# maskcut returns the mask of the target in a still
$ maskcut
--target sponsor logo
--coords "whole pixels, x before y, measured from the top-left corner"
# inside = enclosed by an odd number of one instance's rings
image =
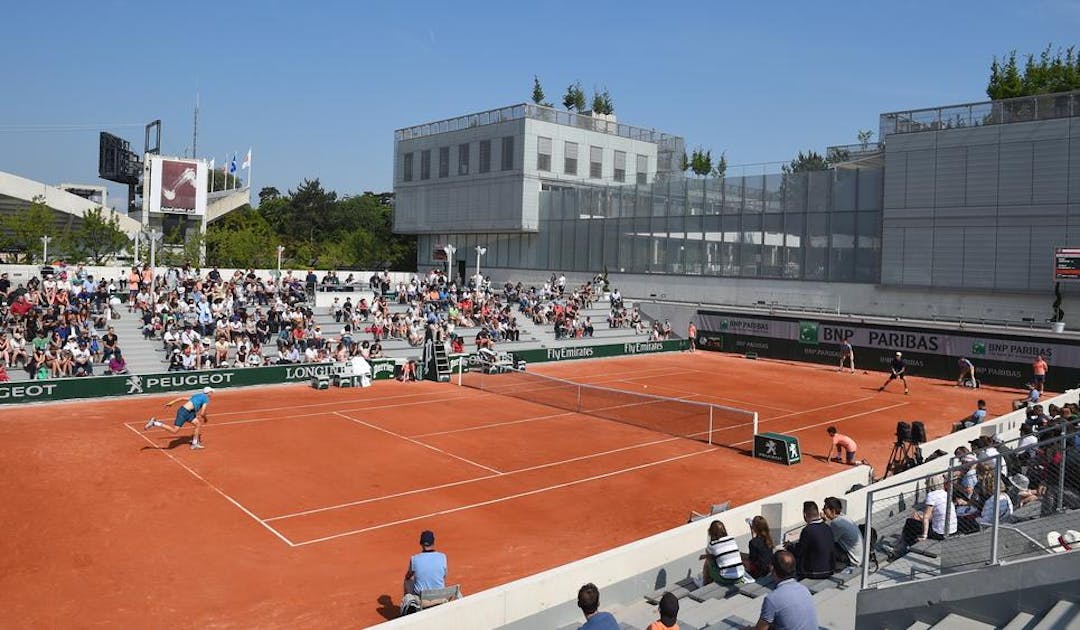
[[[126,384],[128,389],[126,393],[130,394],[143,393],[142,377],[137,375],[132,375],[127,379]]]
[[[986,355],[986,344],[982,342],[973,342],[971,348],[971,353],[974,355]]]
[[[319,364],[315,365],[306,365],[286,368],[285,380],[304,380],[316,377],[328,377],[332,375],[344,372],[345,368],[345,364],[338,365],[330,364]]]
[[[235,372],[225,372],[197,373],[144,377],[143,383],[144,389],[180,389],[210,385],[227,385],[231,384]]]
[[[0,399],[33,398],[51,396],[57,385],[45,383],[46,384],[12,385],[0,388]]]
[[[935,352],[940,348],[941,344],[940,338],[936,335],[904,332],[880,331],[872,330],[868,332],[868,345],[884,348],[892,348],[904,350],[917,350]]]
[[[846,339],[854,339],[856,331],[854,328],[836,326],[820,325],[820,341],[828,343],[841,343]]]
[[[648,353],[665,351],[664,344],[661,342],[639,342],[637,343],[628,343],[624,344],[624,353],[627,354]]]
[[[757,333],[764,334],[768,334],[770,330],[770,322],[763,320],[739,319],[729,319],[725,320],[720,320],[720,331],[740,332],[752,334]]]
[[[818,322],[806,321],[800,321],[799,324],[798,341],[802,344],[817,345],[819,342],[819,326]]]
[[[773,440],[769,440],[765,442],[766,456],[774,457],[778,457],[777,448],[777,443]]]
[[[1053,347],[1049,346],[1042,346],[1010,342],[990,342],[985,344],[985,356],[992,358],[1027,361],[1034,361],[1036,356],[1041,355],[1048,360],[1053,357]]]
[[[592,357],[594,354],[594,348],[590,347],[564,347],[562,348],[548,348],[546,351],[547,359],[557,361],[567,359],[575,359]],[[626,344],[630,346],[635,344]]]
[[[788,442],[788,462],[794,462],[800,460],[799,448],[797,442]]]
[[[393,374],[395,369],[395,364],[392,362],[379,362],[372,365],[373,376],[377,376],[383,373]]]

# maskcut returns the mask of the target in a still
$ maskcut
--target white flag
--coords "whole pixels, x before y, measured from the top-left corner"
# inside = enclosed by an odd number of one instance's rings
[[[252,154],[250,147],[242,164],[242,169],[246,169],[250,168],[251,164]]]

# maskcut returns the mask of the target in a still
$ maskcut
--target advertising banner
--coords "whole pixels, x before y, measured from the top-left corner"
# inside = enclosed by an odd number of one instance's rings
[[[859,369],[886,370],[896,351],[903,352],[911,374],[952,379],[958,375],[957,361],[963,356],[975,363],[977,377],[986,383],[1021,387],[1031,375],[1031,364],[1040,354],[1051,365],[1047,386],[1057,391],[1074,386],[1080,378],[1080,344],[1047,333],[1047,337],[996,334],[824,319],[801,319],[772,316],[750,316],[712,311],[699,311],[700,323],[697,344],[703,349],[740,353],[753,352],[762,357],[825,363],[839,363],[840,343],[847,339],[855,350],[856,364]]]
[[[146,161],[146,167],[149,176],[143,180],[149,183],[144,196],[144,207],[151,213],[183,214],[202,217],[206,212],[207,200],[208,168],[205,161],[149,155]]]
[[[546,348],[517,351],[512,353],[516,358],[524,360],[528,363],[533,363],[579,359],[623,356],[627,356],[684,350],[688,343],[684,340],[665,340],[663,341],[650,341],[584,346],[571,346],[556,348]]]

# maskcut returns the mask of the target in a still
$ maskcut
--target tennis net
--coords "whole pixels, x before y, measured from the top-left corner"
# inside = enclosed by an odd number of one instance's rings
[[[758,417],[754,411],[579,383],[504,366],[494,369],[484,365],[459,375],[459,385],[491,393],[545,405],[559,409],[632,425],[663,433],[713,444],[730,446],[751,444],[757,431]]]

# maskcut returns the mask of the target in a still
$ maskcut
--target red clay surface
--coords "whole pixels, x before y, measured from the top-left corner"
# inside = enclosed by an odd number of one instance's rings
[[[301,385],[215,392],[203,452],[189,450],[187,429],[177,439],[161,431],[143,433],[140,426],[150,414],[166,415],[165,396],[0,408],[0,475],[5,480],[0,517],[0,627],[342,628],[371,625],[395,615],[406,565],[423,528],[436,531],[438,548],[449,554],[450,580],[473,593],[677,526],[693,510],[726,500],[738,505],[835,472],[840,466],[823,462],[830,423],[859,441],[859,454],[882,472],[893,443],[897,420],[923,420],[931,437],[947,433],[952,422],[972,411],[979,396],[988,399],[991,415],[1003,414],[1020,391],[1002,389],[962,390],[944,382],[912,377],[909,397],[896,382],[886,393],[877,393],[883,374],[838,374],[831,368],[701,352],[529,366],[531,370],[606,386],[758,410],[761,430],[796,434],[804,447],[804,463],[789,468],[752,459],[737,451],[446,384],[381,382],[369,389],[316,391]]]

